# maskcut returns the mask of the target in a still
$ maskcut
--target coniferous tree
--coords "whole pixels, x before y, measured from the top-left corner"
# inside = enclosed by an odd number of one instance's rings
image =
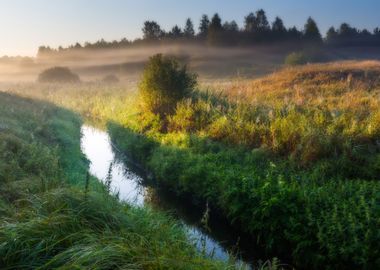
[[[348,23],[342,23],[338,31],[339,35],[343,38],[352,38],[356,36],[358,32],[356,28],[351,27]]]
[[[318,45],[322,43],[322,37],[320,33],[319,29],[316,22],[310,17],[309,17],[305,25],[304,29],[304,33],[303,37],[304,39],[307,43],[311,43],[314,45]]]
[[[219,15],[215,14],[210,22],[208,15],[203,15],[200,21],[197,39],[201,41],[208,41],[209,44],[216,45],[251,45],[257,42],[286,41],[298,47],[298,44],[312,46],[326,44],[332,46],[376,46],[380,45],[380,28],[375,28],[372,33],[366,29],[359,29],[352,27],[347,23],[342,23],[338,29],[332,27],[327,31],[325,40],[323,40],[316,22],[310,16],[308,19],[302,32],[295,27],[287,29],[284,24],[281,18],[276,17],[272,24],[269,24],[265,11],[261,9],[253,13],[249,13],[244,19],[244,25],[241,30],[235,21],[227,22],[223,24]],[[141,44],[145,41],[153,42],[165,38],[177,39],[185,37],[188,41],[194,39],[195,33],[193,22],[188,18],[183,29],[176,25],[167,33],[161,29],[160,25],[154,21],[145,21],[142,29],[143,33],[143,39],[137,39],[131,42],[125,38],[119,41],[115,41],[108,42],[103,39],[97,41],[93,43],[85,42],[83,46],[79,43],[73,44],[67,47],[61,47],[54,49],[45,46],[41,46],[38,51],[38,56],[56,53],[83,48],[88,49],[120,48],[124,48],[134,44]]]
[[[380,28],[378,27],[376,27],[373,32],[375,36],[380,36]]]
[[[184,33],[183,35],[182,29],[178,26],[176,24],[168,34],[169,37],[173,39],[177,39],[183,37]]]
[[[272,31],[276,33],[282,33],[286,32],[286,28],[285,27],[282,19],[278,17],[276,17],[274,22],[272,24]]]
[[[143,31],[143,35],[145,40],[155,40],[160,39],[163,35],[163,31],[162,31],[160,26],[157,22],[153,21],[145,21],[144,24],[142,31]]]
[[[189,17],[186,21],[185,27],[184,30],[184,36],[188,38],[193,38],[195,35],[194,26],[192,21]]]
[[[202,17],[200,21],[199,30],[199,36],[202,38],[206,38],[208,34],[209,24],[210,26],[210,21],[207,15],[202,15]]]
[[[222,21],[218,13],[215,13],[211,20],[209,27],[209,30],[217,31],[221,31],[222,29]]]
[[[246,16],[245,18],[245,22],[244,29],[246,33],[248,41],[250,42],[260,40],[265,40],[266,37],[270,31],[270,27],[264,10],[260,9],[261,10],[257,10],[255,14],[251,13]]]
[[[329,45],[336,45],[338,40],[338,33],[334,27],[330,27],[327,32],[326,35],[326,43]]]
[[[287,30],[285,27],[282,19],[278,17],[276,17],[274,22],[272,24],[272,29],[271,27],[273,40],[282,40],[285,38],[287,31]]]
[[[239,28],[238,24],[234,21],[228,22],[226,21],[223,25],[223,42],[225,45],[229,45],[229,46],[238,44],[239,34]]]
[[[260,33],[263,33],[269,31],[270,29],[269,23],[265,12],[263,9],[261,9],[256,12],[256,19],[255,28],[254,30]]]
[[[207,39],[209,44],[214,45],[220,45],[222,42],[222,36],[223,30],[222,21],[217,12],[212,18],[210,23],[209,25]]]
[[[38,49],[38,55],[37,53],[38,57],[40,57],[46,55],[47,55],[53,52],[53,49],[48,46],[40,46]]]
[[[373,32],[374,38],[374,45],[375,45],[379,46],[380,44],[380,28],[378,27],[376,28],[375,28]]]
[[[232,32],[238,32],[239,30],[239,28],[236,22],[236,21],[232,20],[234,21],[229,22],[227,21],[223,24],[223,28],[225,31]]]
[[[74,49],[81,49],[82,47],[82,45],[81,44],[77,42],[74,46]]]
[[[287,39],[290,41],[296,42],[300,41],[302,37],[302,33],[301,31],[297,29],[298,28],[294,26],[294,27],[289,28],[287,32]]]
[[[244,22],[244,31],[249,32],[253,32],[254,30],[254,25],[255,27],[256,18],[255,16],[252,12],[250,13],[245,17]]]
[[[337,32],[338,32],[337,41],[337,45],[342,46],[348,45],[352,45],[352,41],[357,38],[358,38],[359,34],[357,29],[353,27],[352,27],[347,23],[342,23],[339,28]]]

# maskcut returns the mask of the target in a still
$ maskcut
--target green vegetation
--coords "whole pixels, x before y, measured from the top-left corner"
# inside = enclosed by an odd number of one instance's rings
[[[176,112],[170,119],[168,132],[163,133],[141,115],[139,125],[132,126],[132,131],[114,124],[109,126],[110,133],[118,145],[152,172],[156,180],[180,194],[189,194],[212,203],[246,231],[257,237],[257,242],[273,254],[290,255],[297,266],[308,268],[343,268],[348,267],[374,269],[378,267],[379,239],[378,231],[379,223],[380,184],[377,180],[380,172],[379,130],[379,65],[365,64],[312,66],[296,70],[284,71],[258,81],[250,83],[243,96],[235,97],[231,88],[228,92],[230,96],[222,97],[202,92],[194,93],[192,99],[179,103]]]
[[[73,73],[69,68],[65,67],[54,67],[46,70],[41,73],[38,78],[38,81],[42,83],[76,83],[80,82],[80,79],[78,75]]]
[[[47,103],[35,101],[1,93],[0,98],[0,255],[0,269],[226,269],[230,266],[203,257],[189,242],[182,228],[168,217],[147,208],[134,208],[109,195],[96,179],[89,178],[87,174],[88,163],[80,149],[80,119],[70,112]]]
[[[285,60],[285,64],[290,66],[303,65],[307,63],[308,61],[306,55],[302,52],[294,52],[286,56]]]
[[[329,58],[321,49],[317,48],[313,47],[315,48],[309,48],[309,49],[298,52],[294,52],[287,55],[284,62],[286,66],[291,66],[304,65],[308,63],[321,63],[326,62],[330,59]]]
[[[160,54],[150,57],[150,60],[143,72],[143,78],[139,86],[139,90],[143,103],[145,109],[150,112],[159,115],[163,120],[166,116],[175,112],[176,105],[177,103],[190,95],[196,83],[195,75],[187,73],[186,66],[180,67],[179,63],[173,58],[165,57]]]
[[[180,194],[189,193],[212,204],[243,229],[252,234],[269,253],[291,257],[296,266],[309,269],[342,269],[346,268],[379,269],[380,236],[378,232],[380,225],[380,145],[380,64],[376,62],[346,62],[342,63],[312,65],[286,69],[256,81],[238,81],[223,85],[209,86],[209,91],[194,91],[190,98],[178,102],[175,113],[169,116],[167,129],[162,129],[163,121],[155,114],[139,111],[137,91],[126,92],[122,88],[102,89],[85,86],[81,89],[58,87],[54,89],[48,88],[27,92],[20,89],[20,93],[47,98],[64,106],[75,109],[87,116],[109,122],[110,133],[119,147],[153,173],[155,180]]]

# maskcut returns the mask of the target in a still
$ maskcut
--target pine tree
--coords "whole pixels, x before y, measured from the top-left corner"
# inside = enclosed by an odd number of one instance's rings
[[[284,33],[286,32],[286,28],[285,27],[282,19],[278,17],[276,17],[275,20],[272,25],[272,31],[278,34],[279,33]]]
[[[144,39],[149,40],[155,40],[161,38],[163,34],[163,30],[162,32],[160,25],[157,22],[153,21],[145,21],[144,24],[144,26],[142,30],[143,32]]]
[[[209,19],[207,15],[203,15],[200,22],[199,29],[199,36],[203,38],[206,38],[208,34],[208,31],[210,23]]]
[[[212,18],[210,23],[209,26],[207,38],[208,43],[212,45],[217,45],[222,43],[222,36],[223,30],[222,21],[219,15],[216,12]]]
[[[195,34],[194,27],[192,20],[189,17],[186,21],[185,27],[184,29],[184,33],[185,37],[189,38],[193,38]]]
[[[338,33],[334,27],[330,27],[327,32],[326,35],[326,43],[330,45],[334,45],[336,44],[338,40],[337,41],[338,37]]]
[[[322,37],[320,33],[319,29],[316,22],[310,17],[309,17],[305,25],[304,29],[304,33],[303,37],[305,41],[316,44],[321,44],[322,42]]]
[[[177,39],[183,37],[184,34],[183,34],[182,30],[179,26],[175,25],[169,33],[168,35],[170,38]]]
[[[244,20],[244,30],[247,32],[252,32],[254,31],[254,27],[256,19],[255,15],[252,13],[251,13],[247,15]]]

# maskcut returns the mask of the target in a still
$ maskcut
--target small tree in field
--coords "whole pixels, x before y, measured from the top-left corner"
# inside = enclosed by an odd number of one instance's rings
[[[145,109],[155,114],[159,114],[160,118],[163,119],[167,116],[174,113],[177,103],[190,95],[194,89],[196,82],[196,75],[189,73],[185,65],[180,65],[176,59],[172,57],[166,57],[160,54],[157,54],[149,59],[149,61],[144,70],[142,80],[139,86],[140,93],[143,103]]]

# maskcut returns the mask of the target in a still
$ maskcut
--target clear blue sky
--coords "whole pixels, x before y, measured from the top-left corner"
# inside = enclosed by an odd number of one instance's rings
[[[276,16],[281,16],[287,26],[293,26],[302,27],[309,15],[316,19],[323,34],[330,25],[337,26],[344,21],[360,28],[367,28],[371,30],[375,27],[380,25],[380,0],[185,0],[46,0],[0,0],[0,55],[34,55],[39,45],[49,45],[55,47],[59,45],[67,45],[76,42],[94,41],[103,38],[107,40],[120,39],[124,37],[131,39],[141,36],[141,27],[145,19],[155,20],[160,23],[163,28],[168,29],[175,24],[183,24],[186,17],[191,17],[197,26],[200,16],[205,13],[211,15],[217,11],[224,21],[235,19],[242,26],[244,16],[250,12],[262,8],[266,10],[270,21]]]

